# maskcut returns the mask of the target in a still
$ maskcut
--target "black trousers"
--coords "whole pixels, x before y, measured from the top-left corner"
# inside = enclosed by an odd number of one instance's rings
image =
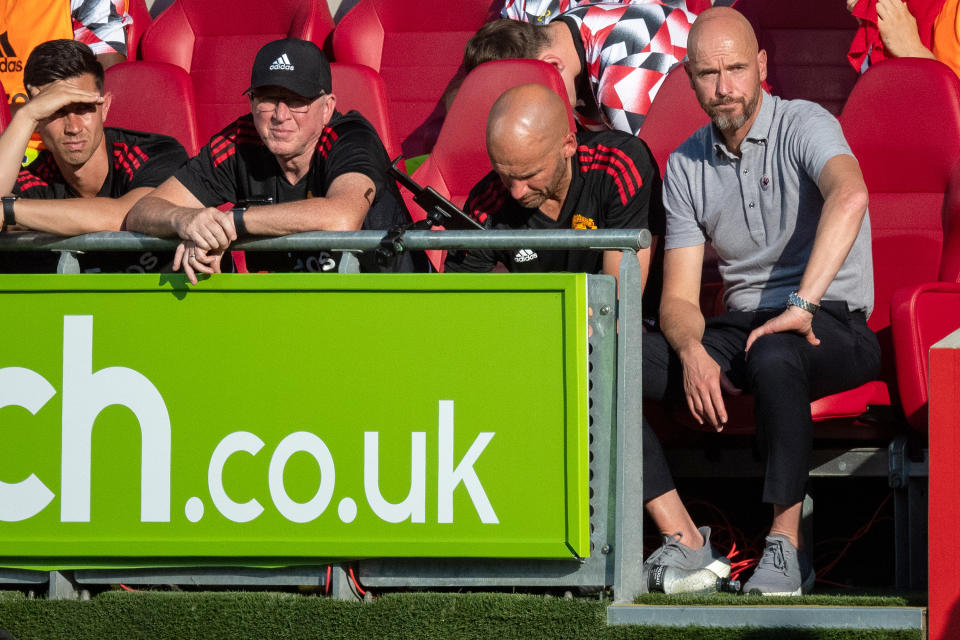
[[[823,301],[821,310],[813,317],[813,330],[821,345],[811,346],[804,337],[793,333],[770,334],[756,340],[747,358],[744,349],[749,332],[783,310],[761,310],[754,312],[729,312],[707,320],[703,345],[735,386],[755,396],[755,420],[759,449],[765,460],[763,499],[766,503],[788,505],[801,501],[808,476],[812,436],[811,400],[853,388],[879,377],[881,366],[880,348],[875,335],[867,326],[864,313],[849,311],[845,302]],[[643,393],[645,399],[677,404],[686,410],[681,361],[661,333],[647,332],[643,341]],[[644,458],[644,502],[673,489],[673,483],[661,448],[652,430],[644,419],[643,430]]]

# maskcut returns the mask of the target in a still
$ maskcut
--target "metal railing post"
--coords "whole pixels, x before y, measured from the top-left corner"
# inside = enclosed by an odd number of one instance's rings
[[[642,375],[642,270],[634,251],[625,250],[621,259],[619,280],[617,390],[616,403],[617,431],[616,499],[614,598],[615,603],[629,603],[641,592],[643,556],[642,452]]]

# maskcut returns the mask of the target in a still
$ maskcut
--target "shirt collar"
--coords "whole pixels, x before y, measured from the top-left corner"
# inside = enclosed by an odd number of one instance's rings
[[[750,129],[745,137],[743,142],[751,142],[759,144],[766,144],[773,119],[775,98],[763,90],[759,112]],[[723,137],[715,125],[710,124],[711,143],[716,153],[734,159],[738,157],[726,148]]]

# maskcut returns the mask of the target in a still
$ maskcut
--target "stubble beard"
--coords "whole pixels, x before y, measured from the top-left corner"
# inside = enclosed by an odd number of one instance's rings
[[[703,106],[705,110],[711,119],[712,123],[721,131],[735,131],[741,128],[748,122],[755,112],[760,98],[760,92],[758,89],[749,102],[744,98],[734,99],[726,99],[715,101]],[[716,107],[731,104],[740,104],[742,108],[738,114],[727,115],[717,110]]]
[[[560,156],[554,173],[550,182],[544,189],[528,195],[517,202],[523,207],[531,209],[539,209],[549,198],[558,199],[561,190],[566,177],[566,160]]]

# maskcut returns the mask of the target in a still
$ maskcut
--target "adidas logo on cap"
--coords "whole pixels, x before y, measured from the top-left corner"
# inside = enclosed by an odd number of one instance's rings
[[[279,70],[286,70],[291,71],[296,70],[294,66],[291,62],[286,53],[284,53],[274,61],[271,64],[269,68],[270,71]]]

